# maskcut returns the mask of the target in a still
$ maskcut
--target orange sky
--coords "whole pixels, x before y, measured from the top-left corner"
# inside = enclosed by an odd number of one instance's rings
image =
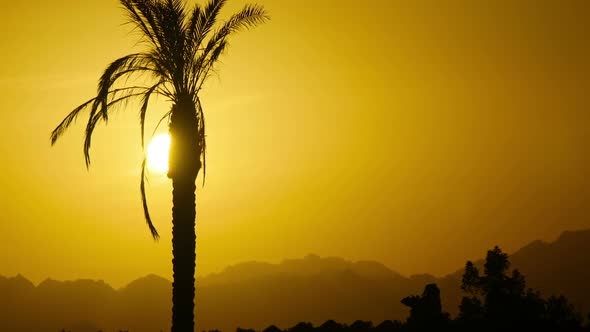
[[[202,94],[208,122],[208,176],[206,186],[198,189],[197,274],[215,272],[230,264],[246,260],[277,261],[313,253],[379,261],[404,274],[429,272],[439,275],[451,272],[497,243],[509,252],[537,238],[552,240],[563,230],[590,227],[589,93],[590,83],[590,4],[586,1],[429,1],[257,0],[270,11],[273,21],[255,30],[235,36],[218,72]],[[66,279],[85,277],[103,279],[117,286],[149,272],[171,277],[171,185],[163,176],[152,174],[148,195],[162,240],[154,244],[143,221],[139,191],[140,142],[137,106],[131,105],[95,133],[92,168],[86,172],[82,154],[82,124],[75,125],[53,149],[49,143],[49,133],[70,110],[93,95],[100,72],[116,57],[132,52],[135,40],[116,1],[0,1],[0,92],[0,122],[3,138],[0,143],[0,275],[21,273],[37,282],[47,277]],[[161,99],[152,105],[152,126],[170,106]],[[244,4],[241,0],[232,0],[226,14]]]

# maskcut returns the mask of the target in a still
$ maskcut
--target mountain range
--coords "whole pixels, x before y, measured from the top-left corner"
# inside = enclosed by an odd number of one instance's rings
[[[455,315],[462,295],[460,288],[462,268],[449,275],[439,278],[427,274],[405,277],[375,261],[350,261],[340,258],[309,255],[302,259],[289,259],[277,264],[250,262],[229,266],[220,273],[212,274],[197,280],[196,303],[197,325],[200,330],[219,329],[223,331],[234,331],[237,327],[261,329],[271,325],[287,328],[303,320],[318,325],[329,319],[350,324],[356,320],[370,320],[377,323],[387,319],[406,319],[409,310],[399,302],[405,296],[421,293],[426,284],[435,282],[440,286],[443,309]],[[75,332],[117,331],[121,330],[154,332],[169,329],[171,313],[171,282],[154,274],[140,278],[119,289],[114,289],[105,282],[92,280],[60,281],[48,279],[36,286],[20,274],[14,277],[0,277],[0,331],[59,331],[63,328]],[[517,268],[526,276],[527,286],[540,291],[544,296],[564,295],[585,315],[590,309],[590,230],[564,232],[554,243],[534,241],[509,256],[513,267]],[[481,267],[483,260],[474,263]]]

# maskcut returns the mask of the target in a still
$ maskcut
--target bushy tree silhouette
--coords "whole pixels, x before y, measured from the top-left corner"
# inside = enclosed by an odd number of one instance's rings
[[[552,296],[547,299],[545,308],[544,323],[551,327],[558,328],[564,330],[574,330],[580,326],[582,322],[582,318],[581,314],[577,313],[573,305],[563,296]]]
[[[488,252],[484,266],[484,274],[480,275],[479,271],[470,260],[466,264],[461,287],[468,295],[462,299],[458,321],[459,325],[465,328],[476,328],[490,330],[502,330],[518,328],[545,329],[550,328],[556,331],[566,331],[579,329],[581,324],[580,315],[575,312],[574,308],[565,297],[551,297],[547,300],[543,299],[538,292],[526,288],[525,277],[516,269],[509,272],[510,264],[507,254],[503,253],[498,246]]]

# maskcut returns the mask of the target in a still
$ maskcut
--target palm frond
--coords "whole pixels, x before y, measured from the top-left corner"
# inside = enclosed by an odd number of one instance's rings
[[[145,120],[150,97],[151,95],[158,87],[162,82],[159,82],[159,83],[149,88],[145,93],[142,98],[142,106],[140,110],[140,116],[141,138],[141,145],[143,151],[145,147],[144,141],[145,142],[144,136],[145,128]]]
[[[189,28],[189,33],[187,37],[187,46],[186,55],[188,59],[187,64],[188,77],[187,78],[187,85],[195,87],[197,79],[199,75],[200,67],[203,63],[203,59],[207,57],[205,48],[200,56],[197,55],[206,37],[210,32],[215,24],[218,15],[225,4],[227,0],[211,0],[206,5],[204,9],[200,9],[198,6],[194,9]],[[191,89],[193,93],[197,92]]]
[[[112,62],[104,71],[99,80],[97,92],[97,96],[95,99],[93,106],[93,113],[100,108],[100,112],[106,122],[108,120],[107,107],[107,98],[110,90],[114,82],[120,77],[125,74],[127,74],[136,70],[135,65],[141,58],[144,55],[140,53],[135,53],[120,58]]]
[[[154,240],[159,240],[159,235],[151,219],[147,202],[146,192],[145,187],[145,183],[147,178],[146,169],[146,164],[147,160],[145,155],[142,162],[141,170],[140,191],[142,200],[142,204],[144,215],[145,220],[148,227]]]
[[[91,163],[90,152],[92,137],[92,135],[96,126],[101,119],[104,119],[101,113],[97,113],[94,109],[90,114],[86,127],[85,134],[83,149],[85,160],[87,169]],[[145,93],[131,93],[129,94],[115,99],[109,102],[106,107],[107,110],[114,110],[114,106],[116,106],[121,103],[126,102],[131,98],[140,96]]]
[[[175,16],[168,11],[165,3],[160,0],[126,0],[133,8],[136,14],[141,20],[153,39],[153,51],[157,54],[157,58],[161,60],[159,63],[172,78],[175,71],[174,64],[174,49],[170,45],[170,38],[171,34],[166,32],[170,30],[170,26],[164,22],[168,16]]]
[[[209,40],[203,53],[207,53],[215,48],[217,44],[226,39],[230,34],[238,32],[243,29],[249,29],[266,22],[271,19],[263,6],[258,5],[247,5],[237,13],[231,16],[213,35]]]
[[[162,47],[164,39],[161,33],[161,28],[158,24],[154,16],[154,11],[159,2],[160,1],[148,0],[120,0],[128,11],[132,20],[142,28],[142,32],[152,40],[155,48],[159,48]]]
[[[92,98],[76,108],[65,117],[62,121],[52,132],[50,136],[51,145],[54,145],[59,138],[64,134],[66,130],[75,120],[80,113],[82,111],[92,103],[94,102],[96,98]]]
[[[96,125],[100,119],[100,113],[98,116],[95,114],[91,114],[88,121],[85,132],[84,145],[83,147],[86,166],[88,169],[89,167],[91,162],[90,157],[90,151],[92,136],[94,130],[96,126]]]
[[[195,89],[197,94],[204,82],[207,78],[210,70],[223,52],[227,45],[227,37],[232,34],[244,29],[252,28],[271,19],[264,7],[257,5],[247,5],[241,10],[235,14],[218,29],[208,41],[206,47],[199,55],[197,59],[193,62],[193,66],[190,83]]]
[[[164,38],[161,44],[162,53],[166,58],[175,87],[178,91],[182,91],[182,85],[184,73],[184,52],[186,40],[185,31],[185,22],[186,14],[182,2],[177,0],[164,0],[155,2],[153,9],[153,14]]]
[[[271,19],[266,10],[265,10],[263,6],[259,5],[248,4],[241,10],[237,13],[233,15],[224,24],[219,30],[220,36],[215,38],[224,38],[228,35],[239,31],[243,29],[249,29],[266,22]]]
[[[95,97],[78,106],[64,118],[60,124],[52,131],[50,137],[51,145],[54,145],[57,141],[65,132],[69,127],[70,125],[74,123],[79,114],[93,103],[97,98]],[[113,96],[122,91],[126,91],[131,90],[140,89],[143,87],[135,86],[127,87],[111,90],[108,94]]]
[[[159,127],[164,120],[168,118],[168,120],[170,116],[172,112],[173,111],[168,111],[162,116],[156,125],[152,133],[152,137],[155,136],[156,133]]]
[[[193,41],[198,47],[211,30],[215,24],[218,16],[221,10],[224,6],[228,0],[210,0],[206,5],[201,13],[200,24],[197,26],[196,31],[195,39],[191,41]]]
[[[200,83],[195,81],[197,94],[201,90],[202,86],[209,76],[209,73],[219,58],[223,53],[229,44],[226,40],[222,40],[221,42],[217,44],[210,54],[209,58],[206,59],[204,63],[201,63],[199,71],[200,77]]]
[[[197,2],[194,6],[190,16],[187,22],[187,27],[186,27],[188,42],[187,40],[187,45],[193,45],[196,37],[197,37],[197,27],[202,24],[202,16],[203,18],[202,12],[203,10]]]
[[[199,98],[198,97],[196,103],[199,122],[198,126],[199,126],[198,138],[201,143],[200,145],[201,149],[200,154],[202,156],[203,164],[203,186],[205,185],[206,173],[206,142],[205,127],[205,123],[204,112]]]
[[[151,42],[154,48],[159,48],[159,41],[153,30],[148,26],[147,20],[145,16],[140,12],[136,5],[136,1],[132,0],[120,0],[122,4],[127,11],[127,14],[131,22],[135,24],[137,28],[139,28],[143,35],[145,37]]]

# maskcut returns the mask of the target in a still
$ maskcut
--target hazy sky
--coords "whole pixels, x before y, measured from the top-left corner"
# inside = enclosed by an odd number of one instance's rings
[[[226,265],[248,260],[277,262],[311,253],[380,261],[402,273],[450,273],[495,244],[510,252],[535,239],[553,240],[562,230],[590,227],[590,110],[590,1],[413,1],[257,0],[270,11],[273,21],[253,31],[236,35],[219,68],[219,75],[211,80],[202,96],[208,123],[207,183],[198,189],[197,270],[200,275],[220,270]],[[37,282],[43,279],[101,278],[117,286],[148,273],[171,276],[171,185],[163,175],[152,174],[148,193],[155,221],[163,238],[154,243],[143,220],[139,190],[140,142],[137,106],[132,104],[96,130],[91,171],[85,170],[82,152],[82,122],[73,127],[53,149],[49,143],[49,133],[71,109],[93,96],[100,73],[111,60],[134,51],[135,39],[116,0],[0,1],[0,130],[0,275],[21,273]],[[151,107],[151,127],[170,106],[160,99]],[[225,13],[238,9],[245,2],[232,0]]]

